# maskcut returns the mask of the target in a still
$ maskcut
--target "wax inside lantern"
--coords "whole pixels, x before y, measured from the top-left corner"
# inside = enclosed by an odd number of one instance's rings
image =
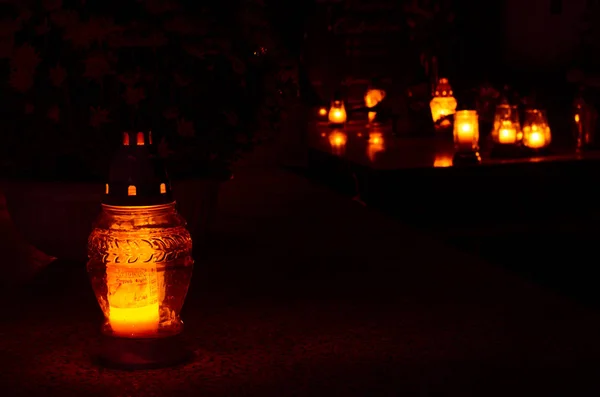
[[[159,311],[159,290],[158,286],[159,282],[156,265],[151,265],[147,267],[133,267],[114,264],[107,266],[107,278],[109,313],[109,323],[115,335],[122,336],[133,336],[140,337],[156,335],[160,318]]]

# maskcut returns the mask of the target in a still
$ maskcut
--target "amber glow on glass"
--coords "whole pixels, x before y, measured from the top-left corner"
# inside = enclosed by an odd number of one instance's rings
[[[123,140],[122,142],[124,146],[129,146],[130,142],[129,139],[129,135],[128,133],[124,133],[123,136]]]
[[[105,187],[105,194],[109,194],[109,184],[106,184]]]
[[[161,194],[165,194],[166,192],[166,185],[165,183],[161,183],[160,186],[160,192]]]
[[[342,124],[346,122],[347,116],[344,103],[343,101],[334,101],[329,111],[329,121],[334,124]]]
[[[136,196],[137,193],[136,188],[135,186],[131,185],[129,186],[128,187],[128,196]]]
[[[455,115],[454,130],[454,137],[455,147],[457,151],[476,151],[480,148],[478,144],[479,138],[478,116],[476,111],[472,110],[463,110],[461,111],[457,111]]]
[[[320,116],[324,116],[323,117],[327,115],[327,109],[323,107],[321,107],[318,112]]]
[[[182,324],[179,315],[190,281],[193,262],[191,255],[192,242],[183,220],[174,209],[174,204],[168,204],[144,207],[120,207],[103,205],[103,211],[89,239],[89,255],[88,270],[96,296],[106,319],[103,332],[107,334],[120,337],[143,338],[173,335],[181,332]]]
[[[139,146],[143,146],[145,143],[144,133],[142,132],[138,132],[137,135],[137,145]]]

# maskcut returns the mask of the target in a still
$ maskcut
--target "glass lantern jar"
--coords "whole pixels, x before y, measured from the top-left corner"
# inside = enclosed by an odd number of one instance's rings
[[[525,111],[525,117],[522,130],[523,132],[523,145],[528,148],[536,150],[543,149],[549,146],[551,142],[551,131],[547,121],[545,111],[537,109],[531,109]]]
[[[91,284],[105,319],[102,329],[102,347],[99,358],[105,365],[132,369],[151,368],[176,364],[188,358],[189,354],[178,337],[183,328],[180,314],[189,286],[193,269],[192,240],[185,221],[176,210],[169,179],[154,149],[151,133],[124,133],[122,144],[111,164],[110,174],[102,202],[102,210],[95,223],[88,240],[88,258],[87,269]]]
[[[477,111],[473,110],[462,110],[456,112],[454,126],[454,136],[455,150],[458,152],[477,152],[479,149],[479,128]]]

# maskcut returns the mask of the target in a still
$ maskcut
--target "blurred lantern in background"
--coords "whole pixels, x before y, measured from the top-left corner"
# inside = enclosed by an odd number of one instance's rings
[[[576,141],[576,146],[578,150],[588,148],[594,145],[595,131],[598,114],[594,107],[585,100],[583,93],[583,89],[580,89],[579,93],[573,103],[573,128]]]
[[[430,103],[431,112],[434,123],[440,122],[444,123],[444,117],[455,114],[457,106],[457,102],[453,95],[452,89],[447,78],[441,78],[434,92],[434,96]],[[444,126],[446,127],[450,125],[450,121],[446,121]]]
[[[344,124],[347,119],[347,115],[344,103],[342,100],[334,100],[331,105],[328,116],[330,124],[337,125]]]
[[[122,143],[111,165],[109,180],[105,187],[102,209],[88,241],[89,260],[87,266],[93,288],[106,320],[102,330],[104,342],[100,354],[102,360],[106,365],[136,369],[176,364],[189,356],[178,337],[184,326],[179,316],[190,282],[193,266],[191,237],[185,226],[185,221],[176,211],[167,174],[153,150],[151,133],[124,133]]]
[[[522,130],[523,130],[523,144],[528,148],[536,150],[546,148],[551,142],[551,131],[547,121],[545,111],[537,109],[530,109],[525,111],[525,117]]]
[[[372,108],[376,106],[385,98],[386,94],[385,90],[379,89],[368,89],[364,97],[365,103],[366,108]],[[368,111],[368,118],[370,124],[375,120],[376,112]]]
[[[454,139],[455,151],[454,162],[456,165],[467,164],[476,164],[480,163],[481,159],[479,152],[479,124],[477,111],[473,110],[462,110],[456,112],[454,124]]]

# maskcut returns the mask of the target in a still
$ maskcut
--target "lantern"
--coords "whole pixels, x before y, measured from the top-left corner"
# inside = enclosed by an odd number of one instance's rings
[[[573,107],[573,128],[578,150],[587,147],[592,146],[594,142],[594,135],[597,118],[597,113],[593,106],[589,105],[584,99],[581,94],[574,100]]]
[[[385,143],[383,133],[376,130],[369,133],[369,136],[367,150],[367,154],[370,160],[370,161],[374,162],[376,158],[377,153],[379,153],[385,150]]]
[[[365,102],[365,106],[368,108],[372,108],[376,106],[385,98],[386,94],[385,90],[379,89],[369,89],[366,93],[364,98]],[[368,118],[370,124],[375,120],[376,112],[368,111]]]
[[[333,153],[338,155],[343,153],[347,142],[347,136],[342,130],[334,129],[329,135],[329,142],[331,146]]]
[[[478,116],[476,110],[462,110],[456,112],[454,124],[454,135],[455,153],[454,160],[463,163],[480,163],[479,146],[479,133]]]
[[[445,117],[456,113],[457,101],[453,96],[453,92],[447,78],[441,78],[439,81],[435,91],[434,96],[430,103],[431,112],[434,123],[436,123]]]
[[[347,117],[345,106],[343,100],[333,100],[329,112],[329,122],[335,125],[340,124],[345,124]]]
[[[504,103],[497,106],[496,109],[493,128],[491,134],[494,144],[499,145],[516,145],[522,138],[521,129],[519,119],[518,109],[516,106],[512,106],[506,103]]]
[[[551,143],[551,131],[544,111],[536,109],[526,110],[523,128],[523,145],[531,149],[537,150],[545,148]]]
[[[151,133],[124,133],[122,143],[111,165],[109,180],[105,187],[101,213],[97,219],[88,241],[88,260],[87,269],[95,294],[105,317],[105,322],[102,328],[103,344],[100,357],[105,365],[131,368],[144,368],[175,364],[188,357],[179,338],[183,325],[179,315],[189,286],[193,266],[191,237],[185,226],[185,221],[176,211],[169,180],[153,150]]]

